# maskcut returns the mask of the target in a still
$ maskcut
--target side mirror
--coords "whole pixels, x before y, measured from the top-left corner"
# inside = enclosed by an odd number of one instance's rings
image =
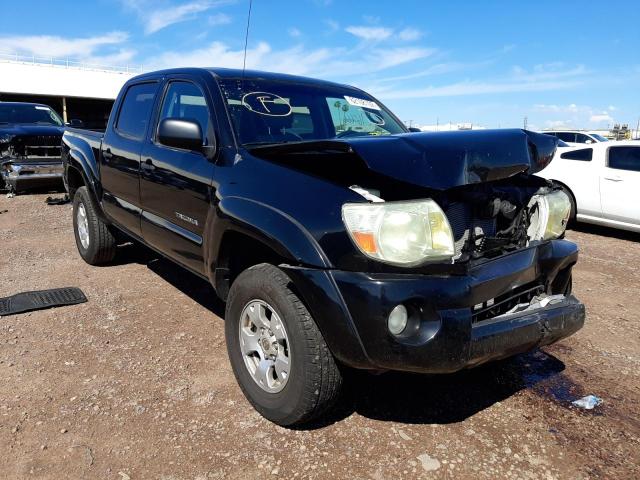
[[[408,130],[413,133],[419,133],[423,131],[419,128],[415,127],[409,127]]]
[[[65,123],[65,125],[76,128],[82,128],[84,127],[84,123],[82,120],[76,119],[71,119],[71,120]]]
[[[202,151],[203,143],[203,134],[199,123],[195,121],[175,118],[166,118],[161,121],[159,125],[157,138],[160,143],[167,146],[177,148],[195,151]]]
[[[588,139],[588,140],[585,141],[586,144],[590,144],[594,143],[593,140]]]

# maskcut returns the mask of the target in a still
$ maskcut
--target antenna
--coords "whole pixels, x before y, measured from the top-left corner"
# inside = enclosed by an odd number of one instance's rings
[[[246,67],[246,63],[247,49],[250,24],[252,5],[252,0],[249,0],[249,5],[247,21],[245,37],[244,52],[243,63],[242,76],[243,81],[244,79],[244,75]]]

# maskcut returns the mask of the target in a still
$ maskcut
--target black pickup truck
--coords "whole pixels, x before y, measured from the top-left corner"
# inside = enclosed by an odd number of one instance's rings
[[[263,416],[281,425],[302,424],[320,416],[338,396],[345,368],[447,373],[549,344],[579,331],[585,320],[584,306],[571,293],[571,271],[578,258],[577,245],[562,239],[570,210],[570,199],[551,183],[534,175],[552,160],[557,138],[522,130],[471,131],[446,133],[412,133],[376,99],[356,88],[318,80],[270,73],[221,69],[176,69],[145,74],[127,81],[116,101],[104,135],[71,128],[64,133],[62,151],[67,189],[73,200],[73,221],[79,254],[90,264],[110,263],[116,253],[116,233],[122,232],[210,282],[226,304],[225,327],[231,365],[244,394]]]

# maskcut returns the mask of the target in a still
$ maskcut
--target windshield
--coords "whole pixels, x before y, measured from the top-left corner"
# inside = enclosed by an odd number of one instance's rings
[[[406,133],[406,129],[390,112],[371,97],[357,90],[336,86],[316,85],[254,79],[225,79],[219,81],[237,135],[242,145],[253,145],[340,138],[355,136],[373,136]]]
[[[44,125],[63,126],[63,123],[59,116],[51,109],[45,106],[28,104],[4,104],[0,103],[0,124],[25,124]]]
[[[598,134],[591,133],[593,134],[588,134],[599,142],[607,142],[608,140],[608,139]]]

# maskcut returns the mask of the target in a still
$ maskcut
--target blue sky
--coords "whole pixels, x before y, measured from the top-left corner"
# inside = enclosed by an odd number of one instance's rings
[[[488,127],[521,127],[526,116],[530,129],[563,126],[600,129],[621,121],[635,128],[640,114],[640,8],[629,3],[607,9],[607,3],[579,1],[493,2],[466,1],[448,2],[437,1],[254,0],[248,47],[247,67],[306,75],[357,85],[375,95],[405,120],[420,125],[453,122],[470,122]],[[110,0],[54,2],[22,0],[3,10],[3,29],[0,35],[0,52],[71,58],[112,65],[143,64],[145,69],[179,66],[241,66],[248,0]]]

